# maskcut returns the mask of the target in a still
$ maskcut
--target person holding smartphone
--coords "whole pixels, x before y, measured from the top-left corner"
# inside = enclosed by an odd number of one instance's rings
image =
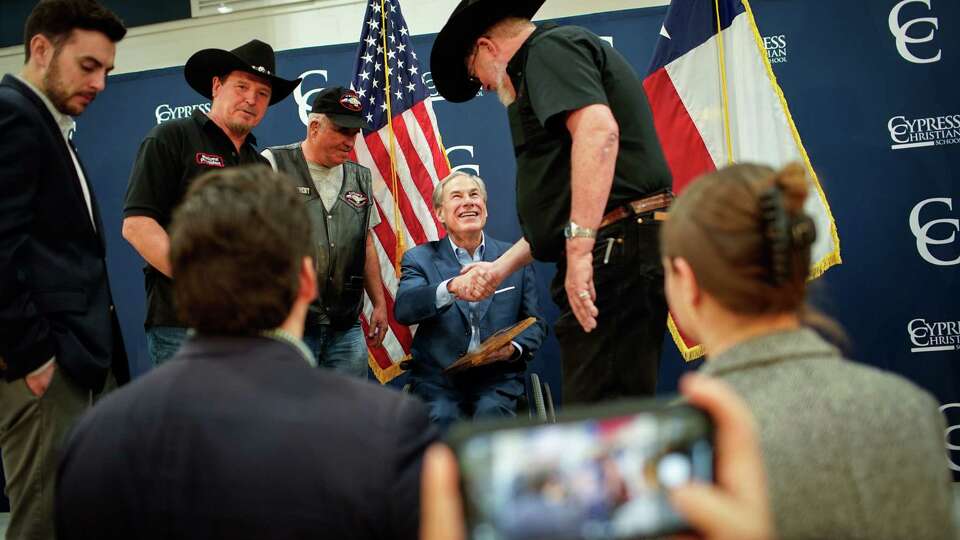
[[[745,403],[723,382],[691,373],[681,380],[680,388],[689,403],[706,411],[713,420],[715,432],[715,485],[693,483],[674,488],[670,495],[671,503],[701,537],[710,540],[768,540],[775,537],[769,510],[765,474],[754,421]],[[421,493],[421,540],[465,540],[466,534],[462,500],[458,484],[459,471],[455,457],[446,446],[437,443],[426,452],[424,459]]]
[[[726,380],[744,398],[758,421],[761,445],[770,483],[771,504],[778,534],[783,538],[953,538],[952,493],[943,440],[945,423],[932,396],[900,376],[845,360],[837,349],[819,335],[837,326],[805,306],[806,292],[815,227],[803,210],[809,186],[804,168],[796,163],[779,171],[755,164],[736,164],[700,177],[687,187],[673,205],[661,234],[668,303],[676,320],[692,339],[704,345],[708,359],[701,372]]]

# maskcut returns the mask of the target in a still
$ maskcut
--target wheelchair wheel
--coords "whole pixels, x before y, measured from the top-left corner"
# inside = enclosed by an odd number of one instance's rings
[[[530,374],[530,388],[532,396],[533,406],[531,410],[531,414],[532,416],[535,409],[536,417],[542,421],[547,421],[547,414],[545,405],[543,392],[540,380],[537,374]]]

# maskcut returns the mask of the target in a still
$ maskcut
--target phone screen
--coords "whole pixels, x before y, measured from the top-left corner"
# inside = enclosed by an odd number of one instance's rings
[[[518,428],[508,428],[476,433],[462,439],[455,446],[459,459],[470,537],[474,540],[632,538],[685,530],[684,520],[669,506],[667,489],[694,479],[710,483],[713,478],[713,455],[712,432],[708,417],[697,409],[683,405],[634,413]]]

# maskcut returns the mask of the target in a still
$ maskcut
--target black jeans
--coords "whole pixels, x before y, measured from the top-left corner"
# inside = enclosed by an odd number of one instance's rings
[[[659,223],[645,220],[639,224],[635,218],[628,217],[606,227],[599,232],[593,252],[593,279],[597,294],[596,305],[598,309],[597,326],[591,333],[584,332],[570,308],[564,285],[566,265],[565,257],[558,265],[558,270],[551,287],[552,297],[562,313],[554,326],[560,346],[563,371],[563,404],[590,403],[620,398],[652,396],[655,392],[659,362],[667,319],[667,308],[664,292],[664,278],[659,246]]]

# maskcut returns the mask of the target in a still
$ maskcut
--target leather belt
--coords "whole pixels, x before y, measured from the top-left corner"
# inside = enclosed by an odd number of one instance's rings
[[[616,222],[624,218],[663,209],[668,208],[674,199],[674,193],[668,192],[660,193],[641,199],[635,200],[615,209],[603,216],[602,220],[597,229],[599,229]],[[666,212],[656,212],[654,216],[655,220],[661,221],[666,219]]]

